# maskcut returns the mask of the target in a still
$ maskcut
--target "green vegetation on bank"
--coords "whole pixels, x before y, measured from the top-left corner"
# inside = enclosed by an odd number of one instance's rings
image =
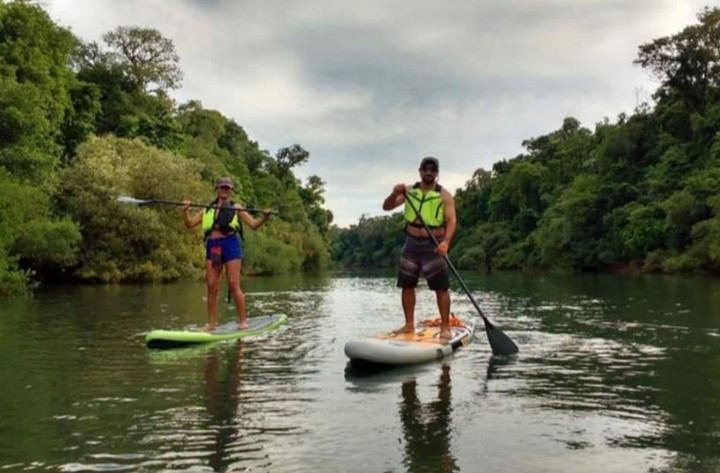
[[[642,104],[629,116],[621,115],[614,124],[605,119],[590,131],[573,118],[566,118],[559,129],[523,142],[526,152],[514,158],[497,162],[491,171],[478,169],[456,196],[459,228],[450,255],[459,267],[470,269],[568,268],[588,271],[628,269],[670,273],[687,272],[720,273],[720,9],[704,9],[698,16],[699,22],[672,36],[661,38],[640,46],[635,62],[657,78],[661,84],[654,94],[654,105]],[[398,216],[364,218],[348,229],[333,229],[333,258],[348,264],[372,266],[395,263],[391,253],[402,227]]]
[[[147,199],[210,201],[214,195],[213,180],[224,174],[236,181],[236,198],[253,207],[276,208],[280,213],[258,232],[245,232],[249,249],[244,271],[253,274],[275,274],[322,268],[330,264],[327,237],[333,214],[323,208],[324,181],[313,175],[304,186],[293,174],[293,168],[308,161],[310,154],[298,144],[279,149],[274,157],[251,140],[240,125],[215,110],[205,110],[197,100],[177,105],[168,93],[179,86],[182,77],[173,43],[152,29],[121,27],[104,35],[101,43],[85,43],[52,21],[42,8],[27,1],[0,2],[0,212],[0,295],[23,293],[42,280],[114,282],[125,281],[165,281],[201,276],[204,264],[200,233],[184,229],[178,208],[154,206],[140,207],[119,204],[116,197],[124,195]]]
[[[123,195],[146,199],[210,201],[216,177],[227,174],[237,183],[236,198],[251,207],[274,208],[280,213],[258,232],[245,232],[248,255],[243,269],[250,274],[278,274],[326,268],[332,259],[346,266],[394,266],[398,259],[403,237],[400,214],[362,219],[348,229],[332,226],[332,213],[324,208],[324,180],[313,175],[303,184],[292,171],[310,159],[309,153],[297,143],[270,153],[257,145],[237,122],[195,101],[177,104],[169,94],[181,84],[183,74],[172,42],[153,29],[122,26],[105,34],[99,42],[86,43],[52,21],[42,7],[28,1],[0,2],[0,295],[25,293],[40,281],[137,282],[201,278],[203,268],[201,234],[184,228],[177,208],[169,206],[128,206],[116,202]],[[525,153],[496,163],[491,170],[478,169],[456,193],[459,227],[450,255],[460,268],[627,270],[720,273],[720,9],[707,9],[699,13],[697,24],[639,47],[636,63],[660,80],[651,104],[642,104],[632,113],[585,128],[575,118],[566,118],[558,130],[524,141]]]

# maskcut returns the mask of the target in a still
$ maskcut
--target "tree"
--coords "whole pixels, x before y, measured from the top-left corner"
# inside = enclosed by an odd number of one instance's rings
[[[325,190],[324,187],[325,183],[318,175],[312,175],[307,180],[307,185],[298,189],[301,198],[305,206],[310,221],[316,225],[322,235],[326,235],[332,222],[333,216],[332,212],[321,207],[325,202],[324,194]]]
[[[43,278],[47,272],[55,269],[73,265],[76,259],[77,248],[80,242],[80,232],[76,224],[65,218],[58,218],[52,215],[51,206],[51,196],[38,187],[20,182],[0,167],[0,210],[0,295],[22,293],[35,277]]]
[[[79,44],[72,62],[80,80],[93,85],[99,89],[101,107],[95,118],[95,131],[99,134],[111,133],[122,137],[133,138],[140,137],[148,143],[175,152],[181,143],[180,128],[175,118],[175,102],[167,95],[167,89],[178,87],[181,76],[176,55],[171,41],[163,37],[155,30],[121,27],[103,36],[108,47],[106,51],[95,43]],[[151,86],[155,86],[154,90],[148,90]]]
[[[44,184],[54,170],[62,151],[60,144],[62,127],[67,114],[72,108],[69,90],[74,80],[66,66],[76,41],[67,30],[57,27],[40,8],[24,2],[0,3],[0,165],[22,180],[38,185]]]
[[[635,62],[648,70],[661,81],[663,89],[679,95],[690,110],[703,110],[710,99],[716,98],[720,81],[720,8],[705,8],[698,16],[699,24],[687,27],[676,35],[660,38],[640,46],[638,56]]]
[[[157,198],[180,200],[186,195],[194,200],[210,193],[210,186],[199,181],[196,163],[145,144],[139,140],[110,137],[90,138],[79,147],[76,159],[60,173],[61,186],[58,195],[59,207],[81,225],[82,239],[75,277],[92,281],[152,281],[171,280],[200,274],[203,262],[196,258],[198,235],[183,229],[176,209],[129,206],[117,203],[116,196],[126,194],[150,199]]]
[[[150,86],[154,85],[157,91],[164,91],[178,88],[182,79],[182,73],[179,67],[179,58],[176,53],[172,40],[164,37],[155,29],[121,26],[103,36],[103,39],[110,49],[116,62],[124,66],[126,72],[139,87],[148,92]]]
[[[276,160],[278,172],[278,176],[283,176],[287,174],[291,168],[306,163],[309,159],[309,152],[297,143],[291,146],[279,149],[276,154]]]

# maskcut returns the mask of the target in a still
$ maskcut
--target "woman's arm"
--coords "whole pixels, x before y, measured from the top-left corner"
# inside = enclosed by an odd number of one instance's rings
[[[236,202],[235,207],[239,218],[252,229],[256,229],[263,225],[269,218],[272,212],[270,209],[264,209],[262,212],[262,219],[256,219],[248,212],[244,210],[244,206]]]
[[[202,211],[198,212],[191,216],[189,212],[189,207],[192,201],[188,200],[183,200],[182,214],[184,223],[187,228],[191,228],[196,226],[200,224],[202,219]]]

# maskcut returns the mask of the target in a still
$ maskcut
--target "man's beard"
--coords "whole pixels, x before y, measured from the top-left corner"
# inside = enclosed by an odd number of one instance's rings
[[[434,176],[424,175],[421,177],[423,184],[427,185],[431,185],[435,183],[436,178]]]

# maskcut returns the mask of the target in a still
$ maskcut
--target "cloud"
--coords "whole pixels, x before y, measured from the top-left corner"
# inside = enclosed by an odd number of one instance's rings
[[[450,190],[462,186],[479,166],[490,170],[494,162],[522,153],[521,141],[556,130],[567,116],[575,116],[588,128],[607,117],[611,119],[648,99],[656,86],[647,74],[632,63],[640,44],[675,33],[692,23],[705,3],[695,0],[498,0],[445,2],[436,0],[368,0],[361,2],[330,0],[291,1],[171,0],[48,0],[45,5],[53,18],[86,40],[97,40],[105,32],[123,24],[155,28],[174,41],[185,76],[183,88],[173,94],[179,102],[195,99],[237,121],[264,148],[272,152],[297,142],[311,152],[310,163],[296,171],[302,179],[316,173],[326,182],[326,203],[342,227],[355,222],[362,214],[381,215],[380,204],[394,183],[416,181],[418,161],[427,154],[442,159],[441,180]]]

